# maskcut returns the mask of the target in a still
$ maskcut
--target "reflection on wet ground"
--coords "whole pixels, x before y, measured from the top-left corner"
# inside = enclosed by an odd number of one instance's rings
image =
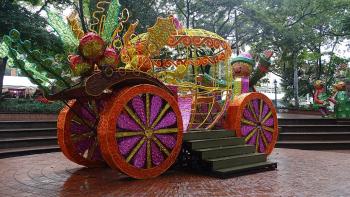
[[[0,196],[72,196],[179,196],[350,196],[350,173],[349,166],[350,162],[349,151],[312,151],[285,149],[275,149],[269,160],[278,161],[278,170],[242,176],[224,180],[179,170],[171,170],[159,177],[148,180],[134,180],[114,170],[106,168],[85,169],[69,161],[60,153],[53,153],[5,159],[0,159]]]

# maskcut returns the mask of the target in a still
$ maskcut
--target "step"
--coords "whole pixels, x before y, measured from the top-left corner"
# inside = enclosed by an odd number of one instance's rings
[[[337,119],[337,124],[348,125],[350,125],[350,119]]]
[[[40,146],[26,147],[14,148],[0,149],[0,159],[3,158],[19,156],[34,154],[56,152],[60,151],[60,149],[58,145],[49,145],[47,146]]]
[[[264,162],[266,161],[266,156],[265,154],[257,153],[253,153],[249,154],[246,154],[234,156],[230,156],[218,158],[202,160],[208,164],[211,169],[215,170],[233,167],[250,164]]]
[[[277,163],[271,162],[265,161],[267,162],[262,162],[244,165],[233,167],[226,168],[220,169],[213,171],[214,176],[221,178],[229,178],[235,176],[239,176],[241,175],[253,173],[277,169]]]
[[[186,141],[191,140],[196,140],[212,138],[218,138],[231,137],[235,137],[235,133],[231,131],[223,130],[191,130],[187,133],[184,133],[184,137],[182,138]]]
[[[0,129],[9,129],[26,128],[53,128],[57,127],[57,121],[53,120],[51,121],[0,121]]]
[[[37,137],[31,137],[11,138],[6,138],[0,139],[0,149],[13,148],[26,147],[37,146],[56,145],[57,145],[57,137],[55,136],[39,136]]]
[[[236,145],[238,146],[234,146],[216,147],[211,148],[195,149],[193,150],[193,154],[195,154],[199,156],[199,158],[204,159],[209,159],[221,157],[237,155],[243,154],[254,153],[255,151],[255,147],[250,145]]]
[[[314,149],[317,150],[329,150],[350,149],[350,140],[346,140],[338,141],[340,140],[334,141],[336,140],[318,141],[305,141],[299,140],[301,141],[278,141],[276,145],[276,147],[283,148],[305,149],[310,150]]]
[[[314,141],[329,140],[338,140],[342,141],[346,140],[350,140],[350,131],[348,132],[280,132],[279,136],[279,140],[282,141],[286,141],[284,140],[290,141],[292,141],[297,140],[295,141],[302,140]]]
[[[291,119],[286,119],[282,118],[278,119],[278,123],[284,125],[297,125],[295,124],[304,125],[328,125],[337,124],[337,119],[331,118],[323,118],[319,117],[321,118],[309,118],[301,119],[299,118],[295,119],[289,118]]]
[[[185,143],[189,148],[194,149],[209,148],[216,147],[220,147],[237,145],[241,145],[245,144],[244,139],[236,137],[224,137],[226,138],[207,139],[197,140],[193,140],[185,141]]]
[[[0,139],[5,138],[27,137],[36,136],[56,136],[57,134],[57,128],[55,127],[53,128],[27,128],[19,129],[21,128],[15,129],[0,129]]]
[[[350,125],[339,125],[336,124],[332,125],[279,125],[280,128],[281,126],[280,133],[285,132],[346,132],[350,131]]]

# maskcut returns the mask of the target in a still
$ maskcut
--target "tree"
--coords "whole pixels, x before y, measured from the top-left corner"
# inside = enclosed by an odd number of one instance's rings
[[[250,0],[245,3],[243,11],[246,16],[250,16],[247,19],[253,22],[257,30],[261,32],[261,38],[254,39],[251,44],[254,50],[261,50],[261,46],[274,48],[278,55],[276,62],[280,65],[273,71],[282,76],[283,82],[282,84],[286,91],[288,97],[292,86],[293,95],[296,105],[298,105],[298,99],[300,91],[299,85],[299,79],[302,75],[301,68],[302,57],[301,53],[305,50],[311,53],[319,54],[315,65],[309,65],[313,68],[313,72],[317,74],[312,80],[325,76],[322,59],[325,54],[321,50],[321,48],[332,43],[332,39],[337,43],[340,38],[335,38],[335,32],[342,32],[342,35],[349,33],[344,31],[342,20],[346,17],[346,13],[350,9],[350,5],[348,1],[340,0],[334,1],[328,0],[324,1],[316,0],[308,1],[304,0],[290,1],[287,0],[275,1]],[[306,66],[309,64],[303,64]]]

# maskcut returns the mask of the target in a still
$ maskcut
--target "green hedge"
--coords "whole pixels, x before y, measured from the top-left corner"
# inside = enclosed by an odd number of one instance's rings
[[[49,103],[47,104],[36,101],[32,99],[4,99],[0,101],[0,113],[57,113],[61,110],[64,105],[62,102],[55,102]]]

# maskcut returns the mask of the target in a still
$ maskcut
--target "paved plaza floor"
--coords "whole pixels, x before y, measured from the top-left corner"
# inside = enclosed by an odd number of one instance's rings
[[[283,149],[275,149],[269,160],[278,161],[278,170],[247,175],[223,180],[194,173],[177,170],[169,171],[161,176],[150,180],[134,180],[108,168],[92,169],[83,168],[69,161],[60,153],[54,153],[2,159],[0,161],[0,196],[11,196],[16,197],[29,196],[41,196],[45,197],[58,196],[133,196],[137,197],[148,196],[158,196],[162,197],[175,196],[278,196],[350,196],[350,151],[314,151]]]

